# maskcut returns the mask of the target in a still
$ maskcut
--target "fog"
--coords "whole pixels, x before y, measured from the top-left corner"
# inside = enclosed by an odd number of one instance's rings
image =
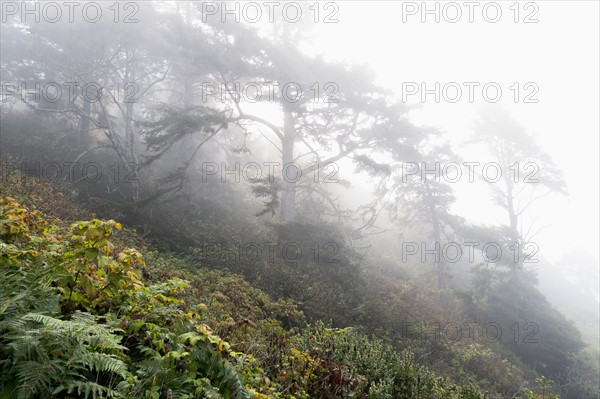
[[[328,58],[368,64],[376,73],[378,83],[393,89],[397,96],[402,96],[402,84],[408,82],[426,83],[431,90],[436,82],[443,84],[457,82],[464,88],[463,98],[455,104],[435,103],[434,95],[429,95],[420,110],[414,112],[413,119],[416,123],[440,127],[458,143],[472,132],[472,122],[477,116],[477,108],[487,104],[481,97],[470,104],[464,82],[498,82],[505,91],[497,104],[504,108],[536,136],[537,143],[549,153],[562,171],[569,188],[569,197],[550,198],[536,207],[553,226],[536,238],[544,247],[544,253],[552,259],[557,259],[575,247],[586,251],[597,259],[599,240],[597,223],[585,223],[598,220],[598,126],[598,54],[584,49],[599,47],[598,27],[594,25],[598,12],[598,4],[591,2],[573,2],[567,7],[560,2],[543,2],[536,15],[539,22],[532,24],[515,24],[510,17],[514,16],[508,7],[504,8],[505,17],[495,24],[490,24],[474,11],[474,23],[468,23],[468,9],[463,9],[465,22],[449,23],[442,16],[443,3],[439,3],[439,23],[435,23],[435,14],[425,15],[429,23],[421,23],[423,8],[419,7],[416,15],[406,15],[403,23],[403,2],[371,2],[367,8],[360,2],[346,2],[340,10],[340,23],[316,25],[313,36],[319,38],[308,48],[315,54],[322,54]],[[469,202],[466,194],[458,199],[455,212],[482,222],[493,223],[499,222],[486,207],[478,206],[479,202]],[[536,103],[515,103],[509,87],[515,82],[534,82],[541,88],[535,97]],[[464,149],[460,153],[465,159],[478,160],[477,154]],[[409,103],[420,103],[420,93],[407,97]],[[581,159],[589,160],[585,167],[586,173],[581,173]],[[567,206],[570,212],[555,212]]]
[[[122,222],[124,242],[148,252],[147,269],[135,271],[150,288],[176,277],[191,281],[206,272],[230,273],[248,285],[232,294],[216,276],[192,285],[196,290],[170,302],[185,310],[195,302],[211,310],[191,317],[198,331],[213,331],[244,356],[244,361],[224,361],[241,382],[234,390],[201,366],[171,365],[171,356],[186,359],[188,348],[157,349],[164,373],[104,379],[106,397],[229,397],[238,388],[239,397],[435,397],[402,386],[403,375],[379,379],[377,369],[399,365],[370,363],[327,349],[304,348],[300,342],[317,342],[319,322],[342,335],[351,330],[368,341],[366,354],[380,338],[391,352],[457,385],[474,383],[478,394],[441,384],[436,397],[547,398],[593,398],[600,393],[597,364],[600,335],[599,195],[600,5],[597,1],[556,1],[523,2],[373,1],[268,2],[140,1],[104,2],[1,2],[0,29],[0,150],[1,204],[0,265],[8,281],[34,264],[48,267],[62,252],[32,233],[17,237],[24,228],[9,218],[37,208],[66,226],[85,217]],[[79,276],[63,288],[58,278],[51,284],[61,295],[58,319],[71,320],[78,311],[109,318],[129,317],[115,299],[76,299],[107,290],[84,287],[74,298]],[[472,323],[485,325],[477,341],[415,338],[406,334],[404,322],[443,326]],[[15,366],[1,366],[0,393],[21,391],[18,397],[54,397],[47,392],[73,392],[80,382],[61,387],[45,381],[32,388]],[[15,312],[0,315],[0,331],[13,332]],[[97,253],[122,261],[129,252],[107,247]],[[7,338],[0,345],[7,358],[17,359],[14,342]],[[90,241],[81,241],[88,249],[81,263],[64,259],[56,264],[89,264]],[[490,341],[487,326],[491,323],[505,333]],[[5,289],[7,306],[25,295]],[[313,369],[299,373],[298,352]],[[245,354],[254,354],[257,368],[248,371]],[[193,373],[181,385],[171,371]],[[81,274],[73,269],[52,269],[57,276]],[[123,366],[132,372],[143,362],[137,358]],[[138,315],[118,324],[125,332]],[[15,214],[11,200],[29,208]],[[108,267],[100,259],[90,273]],[[108,271],[89,279],[99,282]]]

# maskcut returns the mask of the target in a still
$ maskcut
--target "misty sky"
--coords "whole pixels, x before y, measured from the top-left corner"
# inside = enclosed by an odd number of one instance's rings
[[[542,255],[554,260],[573,248],[583,248],[598,260],[599,149],[599,36],[597,21],[600,3],[593,1],[540,1],[534,16],[539,23],[514,23],[511,2],[500,2],[503,14],[499,22],[494,24],[485,21],[476,8],[473,23],[469,23],[466,13],[457,24],[447,23],[442,16],[438,24],[430,14],[426,23],[421,23],[421,14],[406,15],[406,23],[402,22],[402,2],[381,1],[375,2],[339,2],[338,24],[315,24],[313,45],[307,51],[325,55],[327,59],[336,59],[368,64],[376,73],[380,84],[394,89],[401,96],[403,82],[425,82],[432,88],[434,83],[497,82],[504,90],[499,104],[537,137],[537,141],[550,155],[563,172],[569,191],[569,197],[550,196],[541,200],[529,215],[538,218],[537,227],[549,226],[535,237]],[[416,122],[442,127],[458,144],[471,133],[472,120],[478,108],[488,105],[476,88],[474,104],[469,104],[466,89],[460,101],[454,104],[442,101],[438,105],[430,95],[421,110],[413,113]],[[503,212],[492,212],[489,202],[482,205],[481,189],[462,184],[460,189],[468,195],[458,195],[455,211],[473,220],[491,224],[505,223]],[[515,103],[509,88],[514,82],[538,84],[537,103]],[[463,147],[459,152],[466,159],[480,159]],[[533,8],[521,11],[520,19],[533,12]],[[410,103],[420,102],[419,96],[407,97]]]

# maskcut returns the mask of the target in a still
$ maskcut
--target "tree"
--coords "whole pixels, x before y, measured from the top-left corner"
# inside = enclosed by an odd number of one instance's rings
[[[504,227],[506,238],[504,243],[508,249],[516,253],[513,270],[522,269],[525,259],[524,248],[527,244],[539,231],[532,231],[534,227],[533,223],[524,231],[523,220],[524,213],[541,198],[551,193],[557,193],[566,194],[566,187],[560,171],[547,154],[537,145],[532,136],[506,113],[495,110],[489,110],[484,112],[475,127],[476,134],[474,140],[484,144],[497,168],[500,180],[496,182],[491,178],[483,176],[489,184],[495,203],[505,211],[508,223]]]
[[[416,147],[411,159],[401,153],[391,152],[394,162],[386,177],[378,184],[377,200],[382,202],[389,212],[392,220],[397,223],[405,230],[416,229],[424,233],[429,239],[433,239],[433,245],[435,249],[435,263],[438,279],[438,288],[440,304],[444,309],[448,308],[447,282],[448,274],[442,254],[442,248],[445,242],[451,241],[455,233],[450,223],[450,208],[455,199],[453,191],[449,184],[443,181],[446,166],[455,156],[448,145],[432,146],[431,141],[427,139],[427,135],[423,135],[423,141]]]
[[[60,101],[54,102],[42,97],[41,101],[23,96],[22,101],[34,111],[55,113],[75,123],[79,138],[76,148],[81,152],[72,161],[76,163],[89,153],[102,149],[110,149],[130,176],[129,184],[123,185],[118,181],[111,182],[118,193],[127,186],[128,193],[122,193],[129,201],[136,202],[140,197],[139,155],[140,151],[139,135],[133,122],[144,112],[149,102],[156,101],[155,88],[168,77],[169,63],[163,54],[168,45],[163,41],[159,24],[115,24],[109,19],[104,19],[95,24],[80,21],[69,24],[40,23],[18,28],[22,43],[29,44],[24,51],[15,52],[15,58],[3,65],[12,75],[28,82],[33,81],[43,87],[47,84],[62,91]],[[141,7],[138,17],[148,21],[157,20],[154,7]],[[90,135],[93,130],[102,132],[105,138],[92,140]]]
[[[284,223],[296,220],[298,206],[298,194],[328,196],[324,187],[311,181],[316,172],[347,156],[356,156],[374,146],[383,136],[380,131],[399,126],[398,121],[405,119],[406,108],[391,104],[388,91],[378,87],[372,83],[373,78],[365,68],[350,67],[337,63],[326,62],[320,57],[311,58],[298,49],[301,38],[298,31],[293,31],[289,25],[275,26],[279,33],[278,38],[263,39],[257,33],[242,25],[214,24],[210,26],[223,49],[223,55],[220,59],[220,73],[213,77],[222,87],[231,88],[237,83],[258,83],[261,88],[259,93],[260,101],[271,104],[276,108],[277,116],[268,118],[254,112],[249,112],[250,104],[240,100],[228,89],[221,111],[229,116],[229,120],[244,131],[258,132],[279,154],[282,167],[278,182],[271,180],[271,189],[260,189],[261,194],[270,193],[272,199],[268,203],[272,206],[280,205],[280,218]],[[410,130],[396,129],[395,134],[402,136],[411,134]],[[294,166],[299,179],[289,175],[290,166]],[[261,126],[271,131],[269,136],[261,132]],[[334,201],[327,199],[328,203],[339,213]],[[273,199],[275,193],[280,194],[280,202]]]
[[[528,263],[525,251],[528,241],[535,236],[532,225],[524,229],[524,214],[540,199],[550,193],[566,193],[565,185],[560,172],[549,156],[542,151],[528,132],[505,113],[498,111],[486,111],[476,125],[476,134],[473,141],[484,144],[497,171],[496,176],[480,174],[481,178],[488,182],[496,204],[505,211],[506,225],[475,228],[464,225],[461,233],[480,242],[496,242],[502,251],[502,256],[494,260],[484,259],[481,265],[474,267],[474,274],[472,296],[466,301],[476,317],[490,319],[510,329],[513,333],[504,335],[502,341],[538,371],[555,379],[560,378],[569,363],[569,357],[583,346],[580,334],[571,322],[553,308],[535,286],[536,278],[532,271],[525,268]]]

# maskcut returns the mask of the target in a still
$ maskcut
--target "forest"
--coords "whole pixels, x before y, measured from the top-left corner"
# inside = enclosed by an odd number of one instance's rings
[[[404,64],[419,64],[401,49],[405,40],[425,48],[424,30],[409,31],[428,17],[416,2],[383,2],[373,7],[364,2],[212,2],[196,1],[34,2],[2,1],[0,19],[0,398],[82,398],[491,399],[600,399],[600,278],[597,247],[589,246],[598,232],[598,127],[562,133],[557,145],[518,111],[544,94],[537,83],[525,79],[514,86],[482,78],[426,84],[418,82],[385,83],[382,62],[360,52],[398,37],[381,53]],[[506,24],[542,18],[545,2],[502,4]],[[407,23],[399,28],[342,22],[353,11],[356,18],[377,12]],[[441,116],[470,126],[459,131],[427,115],[442,99],[449,111]],[[436,2],[440,28],[452,30],[454,4]],[[489,4],[473,12],[491,36]],[[329,41],[355,57],[346,59],[330,56]],[[543,117],[562,128],[563,111]],[[586,134],[595,137],[576,150],[568,147]],[[324,25],[341,31],[345,40],[332,39]],[[597,13],[589,32],[598,33],[598,4],[588,3]],[[440,60],[433,70],[452,69],[454,61]],[[586,48],[594,61],[597,83],[598,48]],[[493,95],[510,97],[510,107],[491,99]],[[573,176],[571,160],[584,162]],[[387,37],[369,36],[369,29],[385,32]],[[350,39],[362,35],[372,40],[366,44]],[[568,230],[565,219],[581,230]]]

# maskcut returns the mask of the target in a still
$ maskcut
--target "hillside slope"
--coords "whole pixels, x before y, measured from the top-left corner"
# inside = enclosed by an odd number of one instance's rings
[[[58,189],[47,182],[16,173],[0,180],[0,268],[2,288],[0,302],[1,358],[0,397],[87,397],[91,395],[114,397],[174,398],[235,397],[313,398],[468,398],[502,397],[496,380],[515,379],[524,389],[527,376],[535,375],[498,346],[433,339],[421,333],[398,342],[383,331],[373,335],[359,324],[337,329],[312,316],[310,325],[301,309],[311,307],[287,298],[276,299],[251,285],[242,277],[223,270],[207,269],[196,258],[180,258],[154,250],[134,232],[111,220],[102,221],[70,199],[68,191]],[[402,300],[388,271],[381,269],[379,278],[363,280],[383,291],[377,301]],[[425,356],[414,353],[438,351],[434,366],[445,378],[418,364]],[[413,303],[397,304],[413,317],[418,298],[412,298]],[[406,303],[415,291],[404,282]],[[535,397],[525,388],[521,397]],[[548,382],[540,379],[537,384],[547,387]]]

